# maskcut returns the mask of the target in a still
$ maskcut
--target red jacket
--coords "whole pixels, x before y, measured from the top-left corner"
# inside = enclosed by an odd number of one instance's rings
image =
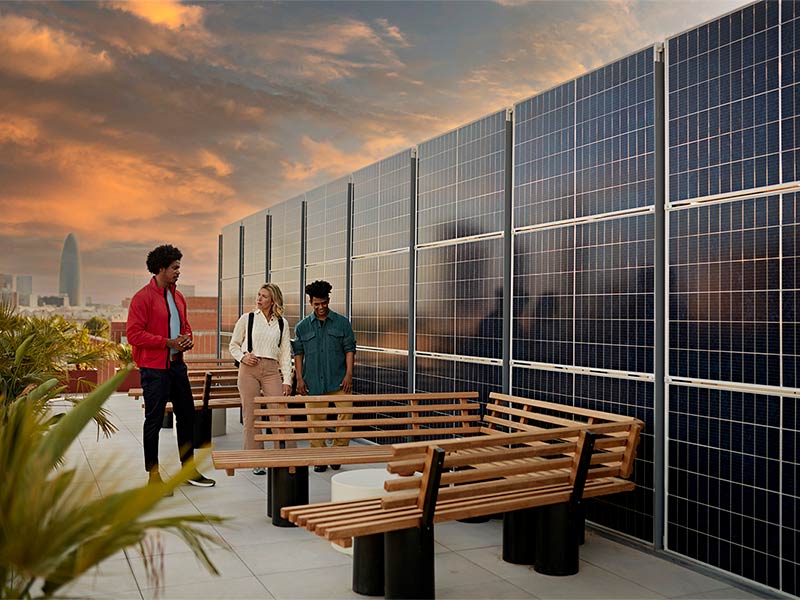
[[[134,361],[140,368],[169,369],[169,351],[166,345],[170,332],[169,326],[170,316],[166,288],[159,288],[154,276],[148,285],[139,290],[133,297],[129,305],[126,332],[128,342],[132,345]],[[192,334],[191,328],[188,322],[186,302],[184,297],[174,285],[170,285],[180,318],[180,334]]]

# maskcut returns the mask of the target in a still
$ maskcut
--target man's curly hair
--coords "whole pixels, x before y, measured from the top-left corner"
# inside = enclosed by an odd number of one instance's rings
[[[332,289],[332,285],[326,281],[322,280],[318,280],[308,284],[305,288],[305,292],[310,298],[317,298],[324,299],[328,298]]]
[[[168,244],[156,247],[148,254],[146,262],[148,271],[157,275],[161,269],[169,267],[173,262],[182,258],[182,253],[178,248]]]

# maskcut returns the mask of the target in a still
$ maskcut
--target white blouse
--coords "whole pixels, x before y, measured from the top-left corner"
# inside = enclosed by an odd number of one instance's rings
[[[284,384],[291,385],[292,381],[291,346],[288,321],[284,320],[283,336],[279,347],[278,342],[280,330],[277,318],[273,316],[268,322],[262,311],[256,310],[252,333],[252,354],[258,357],[274,359],[278,362]],[[229,346],[229,351],[234,360],[241,362],[248,346],[247,335],[248,313],[244,313],[238,320],[235,326]]]

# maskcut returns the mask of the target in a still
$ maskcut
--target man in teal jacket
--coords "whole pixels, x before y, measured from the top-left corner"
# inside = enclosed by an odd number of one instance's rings
[[[296,325],[294,347],[297,392],[302,395],[332,395],[352,393],[352,380],[356,342],[351,324],[347,318],[329,309],[329,301],[332,285],[325,281],[315,281],[304,288],[313,311]],[[336,446],[348,446],[348,438],[338,438],[332,444]],[[311,440],[311,447],[326,447],[326,440]],[[352,407],[352,402],[335,402],[337,407]],[[310,415],[308,420],[325,420],[325,415]],[[338,420],[351,420],[352,415],[340,414]],[[351,431],[349,426],[336,427],[337,432]],[[327,467],[319,464],[314,470],[322,473]],[[320,406],[315,402],[308,402],[306,407]],[[312,432],[321,433],[324,429],[316,428]],[[337,470],[341,465],[331,465],[332,469]]]

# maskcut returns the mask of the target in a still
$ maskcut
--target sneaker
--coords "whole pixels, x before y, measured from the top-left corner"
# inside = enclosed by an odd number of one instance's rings
[[[315,466],[314,467],[314,472],[318,472],[319,473],[324,472],[327,470],[327,466],[325,465],[317,465]]]
[[[188,484],[199,487],[211,487],[215,486],[215,480],[208,478],[197,472],[194,476],[187,480]]]
[[[264,468],[255,468],[252,470],[252,474],[262,476],[266,474],[266,469]]]
[[[341,464],[333,464],[329,466],[332,470],[337,471],[341,469]]]

